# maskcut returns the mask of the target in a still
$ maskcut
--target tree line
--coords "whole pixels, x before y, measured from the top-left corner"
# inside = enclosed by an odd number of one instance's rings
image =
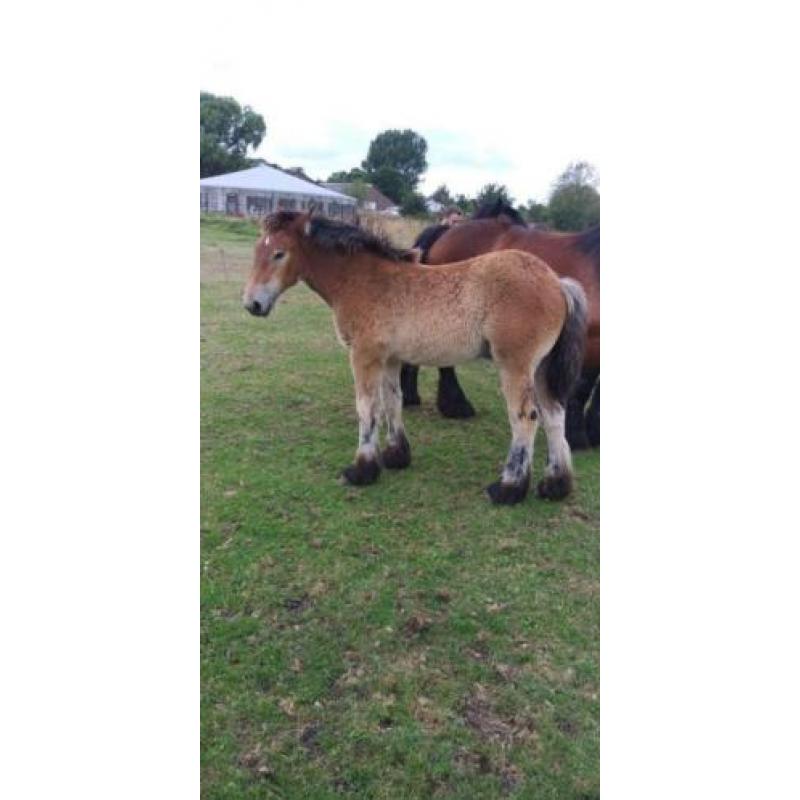
[[[429,217],[426,199],[417,188],[427,168],[427,141],[411,129],[381,131],[370,144],[365,158],[359,166],[329,174],[327,182],[348,184],[347,192],[358,199],[363,199],[371,184],[400,207],[402,213],[409,216]],[[463,194],[452,194],[446,185],[440,185],[430,197],[446,208],[457,208],[467,215],[486,201],[501,198],[517,209],[526,221],[562,230],[582,230],[599,222],[600,200],[596,170],[587,162],[574,162],[555,180],[546,203],[529,200],[518,204],[503,184],[487,183],[473,199]],[[248,156],[248,151],[256,149],[264,139],[267,130],[264,118],[248,106],[241,106],[234,98],[217,96],[207,92],[200,92],[200,178],[243,169],[268,162]],[[285,171],[312,181],[299,166]]]

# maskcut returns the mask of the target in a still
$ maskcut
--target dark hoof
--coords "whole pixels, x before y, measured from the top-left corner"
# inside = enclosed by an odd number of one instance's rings
[[[437,407],[441,414],[448,418],[460,419],[469,418],[475,416],[475,409],[465,397],[459,400],[441,399],[437,400]]]
[[[417,406],[421,404],[421,400],[418,394],[414,394],[407,396],[403,395],[403,407]]]
[[[382,459],[384,467],[388,469],[403,469],[408,467],[411,462],[411,453],[409,441],[405,436],[401,436],[396,443],[385,448],[382,453]]]
[[[562,499],[571,493],[573,483],[571,474],[562,474],[561,475],[547,476],[540,481],[537,487],[537,493],[542,499],[557,500]]]
[[[518,503],[524,500],[528,492],[530,483],[530,476],[528,475],[520,483],[514,484],[507,484],[499,481],[492,484],[485,488],[492,503],[497,504],[505,504],[509,505]]]
[[[342,473],[342,478],[348,483],[352,485],[368,485],[373,483],[378,479],[380,472],[380,466],[377,460],[368,460],[360,457],[355,463],[345,468]]]

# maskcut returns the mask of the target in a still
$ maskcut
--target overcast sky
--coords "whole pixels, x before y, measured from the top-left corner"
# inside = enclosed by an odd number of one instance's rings
[[[428,168],[420,188],[428,194],[443,182],[453,191],[473,195],[487,182],[505,183],[517,201],[546,199],[551,183],[570,161],[589,160],[602,172],[598,151],[599,101],[591,64],[599,55],[594,39],[590,5],[581,12],[582,25],[578,30],[568,14],[555,10],[533,12],[528,5],[503,4],[495,14],[484,3],[476,13],[469,4],[429,3],[286,2],[214,7],[203,15],[198,88],[233,97],[264,115],[268,133],[256,154],[287,167],[301,166],[314,178],[326,179],[331,172],[360,165],[374,136],[388,128],[411,128],[428,140]]]

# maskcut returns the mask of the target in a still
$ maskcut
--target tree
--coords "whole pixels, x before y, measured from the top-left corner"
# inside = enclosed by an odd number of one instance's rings
[[[200,93],[200,170],[201,178],[246,168],[252,164],[246,153],[249,147],[258,148],[266,133],[266,127],[263,117],[248,106],[241,107],[233,97],[221,97],[205,92]]]
[[[358,200],[359,204],[364,202],[367,197],[369,190],[369,185],[362,179],[357,179],[348,183],[346,187],[343,189],[344,193]]]
[[[599,223],[600,215],[600,195],[596,188],[599,181],[596,171],[591,165],[585,162],[576,162],[569,165],[556,181],[549,202],[548,215],[550,223],[558,230],[573,231],[580,231]]]
[[[401,175],[398,171],[390,167],[382,167],[369,174],[369,178],[370,182],[392,201],[398,204],[402,203],[405,196],[409,192]]]
[[[417,192],[408,192],[403,198],[401,205],[401,213],[407,216],[424,217],[428,217],[428,211],[425,197],[421,194]]]
[[[454,205],[465,214],[470,214],[476,209],[475,201],[467,197],[463,194],[458,194],[454,199]]]
[[[332,173],[328,178],[326,182],[333,183],[350,183],[358,181],[367,181],[367,173],[361,168],[356,167],[346,171],[342,170]]]
[[[368,179],[394,200],[400,200],[405,194],[415,190],[420,178],[427,168],[426,154],[427,144],[424,138],[410,129],[402,130],[395,129],[383,131],[370,144],[367,156],[361,166],[367,173]],[[396,173],[402,186],[400,197],[394,197],[378,184],[377,175],[383,175],[382,180],[388,184],[387,174],[389,170]]]
[[[561,187],[574,185],[581,186],[590,186],[596,189],[599,183],[599,177],[595,168],[587,162],[581,161],[570,163],[564,171],[556,180],[553,187],[554,191]]]
[[[506,186],[493,183],[490,183],[483,186],[476,197],[475,202],[478,207],[482,206],[484,203],[501,199],[513,207],[514,201],[510,195]]]
[[[442,184],[434,191],[430,198],[438,202],[444,207],[451,206],[454,204],[454,200],[445,184]]]
[[[529,223],[549,224],[549,210],[547,205],[530,199],[525,206],[520,207],[520,212],[525,218]]]

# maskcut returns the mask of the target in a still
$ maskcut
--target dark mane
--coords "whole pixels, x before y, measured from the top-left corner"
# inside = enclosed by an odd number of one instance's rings
[[[580,234],[575,246],[583,253],[593,258],[599,272],[600,256],[600,226],[599,224]]]
[[[472,214],[472,219],[478,219],[497,218],[501,216],[505,216],[515,225],[527,227],[526,223],[518,211],[511,206],[505,199],[499,197],[492,200],[484,201],[478,209]]]
[[[394,247],[385,236],[375,234],[357,226],[323,217],[312,217],[305,237],[321,250],[342,255],[353,255],[359,253],[368,253],[393,261],[411,261],[415,258],[408,250]],[[266,217],[264,225],[266,231],[276,231],[288,227],[297,220],[301,212],[281,211]]]
[[[415,241],[413,247],[421,249],[421,263],[426,263],[429,250],[433,245],[449,228],[449,226],[440,224],[430,226],[424,229],[419,235]]]

